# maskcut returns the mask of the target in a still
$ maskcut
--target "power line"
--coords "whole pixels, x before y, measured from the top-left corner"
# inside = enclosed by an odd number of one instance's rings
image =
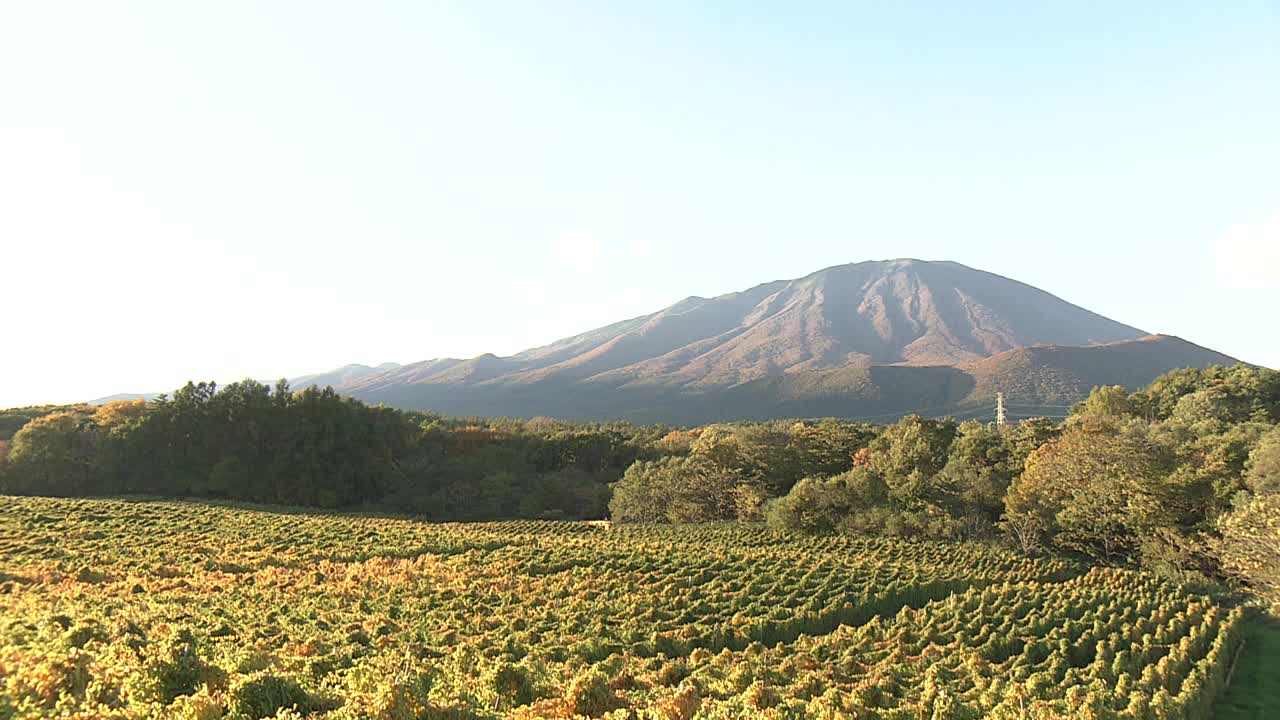
[[[943,405],[930,408],[902,411],[888,412],[874,415],[854,417],[848,419],[870,421],[878,418],[893,417],[901,417],[909,415],[918,415],[922,416],[935,411],[948,410],[952,413],[967,413],[977,411],[984,411],[989,410],[989,406],[985,406],[969,408],[961,408],[949,405]]]
[[[1013,407],[1034,407],[1041,408],[1039,407],[1060,408],[1071,408],[1075,405],[1066,404],[1068,405],[1060,404],[1042,404],[1020,403],[1007,403],[1008,406]]]
[[[1008,420],[1041,417],[1053,419],[1064,419],[1070,416],[1069,410],[1076,406],[1072,404],[1063,404],[1007,403],[1003,401],[1003,392],[997,392],[995,407],[989,404],[967,407],[945,405],[859,416],[847,418],[853,421],[875,422],[880,420],[899,418],[912,415],[935,417],[951,417],[958,420],[992,417],[999,428]]]

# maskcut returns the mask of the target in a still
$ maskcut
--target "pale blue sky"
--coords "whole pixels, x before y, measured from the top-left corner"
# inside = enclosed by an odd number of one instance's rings
[[[845,262],[902,257],[948,259],[1022,280],[1122,322],[1180,336],[1253,362],[1280,367],[1280,2],[1012,3],[468,2],[450,3],[84,3],[10,2],[0,5],[0,283],[5,300],[0,405],[81,400],[113,392],[164,390],[191,378],[277,377],[343,365],[512,352],[612,321],[652,311],[691,294],[712,295]]]

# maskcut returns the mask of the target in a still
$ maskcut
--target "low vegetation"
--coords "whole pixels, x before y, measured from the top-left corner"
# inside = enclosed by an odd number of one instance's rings
[[[1241,642],[1245,613],[1148,574],[1051,558],[1031,558],[987,544],[810,535],[744,525],[614,526],[535,521],[458,525],[189,503],[4,497],[0,523],[0,717],[193,718],[567,718],[571,717],[740,718],[1206,717]]]

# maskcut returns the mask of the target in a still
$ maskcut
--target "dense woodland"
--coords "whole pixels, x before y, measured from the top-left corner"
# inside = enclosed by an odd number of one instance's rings
[[[375,407],[314,387],[295,393],[282,381],[273,388],[250,380],[220,388],[208,383],[191,384],[154,402],[126,401],[97,406],[25,408],[0,412],[0,493],[62,496],[149,495],[218,498],[266,503],[406,512],[438,520],[610,517],[617,522],[761,521],[789,529],[943,539],[1000,539],[1030,553],[1053,551],[1083,555],[1108,564],[1137,564],[1201,587],[1237,580],[1275,604],[1280,592],[1280,371],[1238,366],[1172,371],[1133,394],[1119,387],[1099,387],[1062,423],[1034,418],[999,431],[988,424],[911,416],[887,427],[837,420],[719,424],[695,428],[567,423],[551,419],[460,419]]]

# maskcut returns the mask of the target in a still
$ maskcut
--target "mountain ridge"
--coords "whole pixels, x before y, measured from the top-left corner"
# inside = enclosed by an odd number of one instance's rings
[[[622,419],[682,423],[824,415],[855,416],[905,413],[935,407],[966,409],[988,403],[998,390],[1014,401],[1058,406],[1079,400],[1096,383],[1138,387],[1173,367],[1237,363],[1235,359],[1170,335],[1155,335],[1108,318],[1025,283],[950,261],[904,259],[834,265],[795,279],[773,281],[713,297],[690,296],[656,312],[629,318],[503,357],[488,353],[472,358],[437,358],[403,365],[351,366],[297,379],[298,386],[332,384],[338,391],[366,401],[456,415],[548,415],[570,419]]]
[[[1110,320],[1031,286],[955,263],[904,259],[831,266],[794,280],[779,280],[708,298],[692,296],[657,312],[624,320],[502,358],[489,355],[490,375],[504,369],[508,381],[523,383],[553,379],[592,380],[616,383],[665,381],[706,387],[730,386],[779,372],[874,364],[951,365],[980,359],[1002,351],[1037,344],[1089,344],[1139,338],[1149,333]],[[372,375],[351,386],[368,390],[389,382],[432,380],[433,366],[470,362],[446,357],[405,365],[403,378],[396,373]],[[1002,312],[1009,322],[993,315],[981,298],[1015,291],[1031,299]],[[846,312],[853,289],[862,295],[852,317]],[[1048,318],[1059,333],[1043,333],[1034,326]],[[995,287],[977,288],[973,278],[995,283]],[[957,296],[948,297],[936,287],[954,287]],[[954,283],[956,276],[969,276],[966,288]]]

